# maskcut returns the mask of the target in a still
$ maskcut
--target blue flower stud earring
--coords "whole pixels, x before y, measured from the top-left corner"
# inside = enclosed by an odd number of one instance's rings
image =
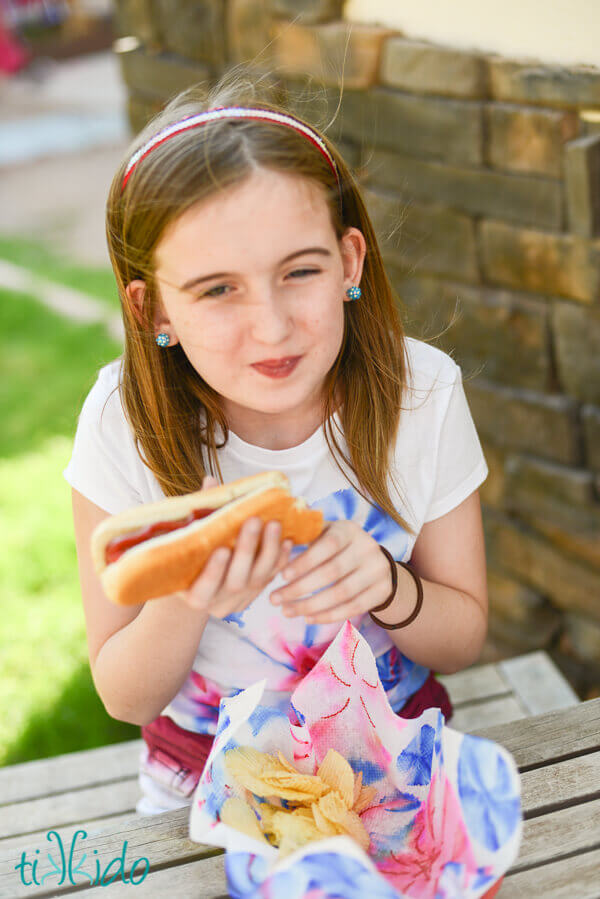
[[[360,286],[352,286],[347,289],[346,293],[348,297],[352,300],[356,300],[361,298],[362,292]]]
[[[160,332],[156,338],[156,344],[160,347],[167,347],[170,342],[170,336],[164,332]]]

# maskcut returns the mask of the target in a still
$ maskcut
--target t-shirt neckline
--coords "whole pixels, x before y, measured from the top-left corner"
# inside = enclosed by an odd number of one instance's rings
[[[296,462],[306,462],[307,458],[317,455],[327,444],[325,437],[323,422],[309,437],[301,443],[293,447],[277,450],[261,447],[247,442],[229,428],[228,435],[227,449],[242,459],[260,464],[267,464],[271,467],[292,464]],[[332,427],[341,429],[341,422],[339,418],[338,409],[331,416],[333,420]],[[217,423],[216,427],[219,433],[219,443],[223,438],[222,430]]]

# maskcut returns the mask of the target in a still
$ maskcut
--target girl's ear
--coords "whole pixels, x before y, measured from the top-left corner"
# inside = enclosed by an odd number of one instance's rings
[[[139,324],[143,324],[143,306],[145,290],[145,282],[142,280],[134,280],[128,284],[125,291],[132,310]]]
[[[366,243],[363,233],[357,228],[351,227],[346,229],[340,241],[340,247],[342,255],[344,271],[344,291],[353,286],[359,286],[362,275],[363,266],[366,253]]]
[[[145,295],[146,283],[142,280],[134,280],[126,286],[126,294],[134,314],[140,324],[144,326],[143,311],[143,306]],[[154,324],[155,338],[160,333],[168,333],[170,338],[170,346],[175,345],[178,341],[173,328],[161,304],[155,313]]]

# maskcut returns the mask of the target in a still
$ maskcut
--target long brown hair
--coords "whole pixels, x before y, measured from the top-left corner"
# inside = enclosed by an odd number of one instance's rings
[[[155,277],[155,250],[167,226],[189,208],[220,190],[242,182],[257,167],[309,177],[325,188],[333,226],[339,240],[347,227],[360,228],[368,245],[361,280],[362,299],[344,305],[344,331],[341,349],[323,384],[323,424],[326,441],[338,468],[347,479],[336,452],[358,479],[357,491],[370,503],[376,504],[411,535],[416,531],[401,517],[389,495],[387,479],[395,477],[391,468],[408,369],[403,326],[384,267],[373,228],[355,180],[335,147],[321,134],[337,165],[340,188],[325,157],[302,135],[288,127],[256,120],[222,120],[172,136],[139,162],[122,192],[123,173],[132,154],[159,130],[173,122],[216,106],[253,105],[279,112],[287,111],[271,100],[257,99],[258,86],[237,73],[207,92],[198,84],[174,97],[135,138],[112,181],[107,204],[106,229],[109,253],[120,293],[125,329],[121,397],[141,455],[168,497],[198,490],[208,469],[224,482],[216,451],[215,426],[218,422],[227,442],[228,429],[219,394],[194,370],[179,344],[163,351],[154,340],[153,319],[160,297]],[[126,295],[126,287],[134,278],[147,282],[140,321]],[[334,433],[332,415],[337,409],[350,457],[343,452]],[[205,412],[205,427],[201,427],[200,410]],[[343,397],[339,411],[335,398]]]

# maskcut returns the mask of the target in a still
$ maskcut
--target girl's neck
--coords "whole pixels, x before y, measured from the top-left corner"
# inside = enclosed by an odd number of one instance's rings
[[[227,409],[226,413],[230,429],[246,443],[273,451],[289,449],[300,445],[310,438],[323,424],[323,408],[320,404],[309,411],[299,411],[295,416],[287,417],[276,414],[271,416],[246,409]],[[334,412],[338,411],[342,403],[342,392],[338,389],[333,407]]]

